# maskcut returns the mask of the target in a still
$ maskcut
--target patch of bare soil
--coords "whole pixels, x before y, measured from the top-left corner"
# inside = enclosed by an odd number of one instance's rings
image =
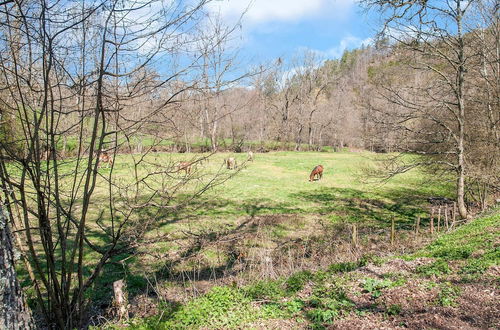
[[[403,325],[399,326],[395,325],[393,321],[389,320],[380,314],[373,314],[369,313],[361,316],[352,316],[345,319],[340,320],[336,321],[333,325],[329,326],[328,329],[334,329],[343,330],[345,329],[354,330],[391,329],[406,329]]]
[[[387,310],[392,306],[398,306],[402,313],[417,313],[428,308],[436,299],[439,291],[436,287],[432,288],[429,286],[427,281],[410,280],[402,286],[397,287],[386,290],[383,295],[376,301]]]
[[[485,273],[484,275],[488,277],[494,278],[496,279],[500,278],[500,266],[491,266]]]
[[[460,286],[462,292],[457,300],[458,308],[458,317],[465,322],[473,327],[499,329],[500,327],[500,290],[496,287],[492,285],[485,285],[481,283],[464,284]]]
[[[403,324],[408,329],[444,329],[448,330],[461,329],[496,329],[491,323],[483,326],[472,323],[468,318],[467,312],[462,310],[464,307],[451,308],[453,307],[431,307],[424,310],[402,315],[394,318],[392,323]]]
[[[381,277],[385,274],[397,273],[404,274],[413,273],[417,267],[429,264],[433,262],[433,259],[429,258],[418,258],[418,259],[407,261],[400,259],[394,259],[387,262],[379,266],[372,264],[366,266],[359,269],[358,272],[368,275]]]
[[[257,329],[261,330],[274,329],[309,329],[308,323],[299,323],[292,319],[269,319],[267,320],[260,320],[256,322],[245,325],[245,329]]]
[[[430,264],[433,260],[429,258],[421,258],[411,261],[405,261],[397,258],[379,266],[371,264],[355,271],[351,277],[351,284],[348,291],[348,295],[355,305],[358,313],[352,313],[349,317],[337,321],[329,328],[336,329],[477,329],[500,329],[500,291],[494,281],[481,281],[470,283],[455,282],[454,286],[458,288],[459,295],[455,299],[451,306],[446,307],[438,305],[439,297],[442,287],[431,281],[412,276],[418,266]],[[379,298],[375,298],[369,293],[362,291],[363,279],[367,277],[383,278],[387,274],[407,275],[407,282],[403,285],[383,290],[383,294]],[[485,275],[488,277],[498,273],[498,267],[491,267]]]
[[[403,286],[384,291],[383,295],[375,301],[365,294],[351,297],[359,310],[365,308],[371,311],[361,315],[353,314],[344,319],[336,321],[334,325],[330,326],[331,329],[456,329],[500,329],[500,314],[499,291],[492,287],[479,284],[460,285],[461,295],[457,298],[455,307],[444,307],[436,305],[436,301],[439,291],[438,287],[430,288],[425,281],[420,283],[412,281]],[[399,314],[393,317],[387,313],[391,306],[399,306]]]

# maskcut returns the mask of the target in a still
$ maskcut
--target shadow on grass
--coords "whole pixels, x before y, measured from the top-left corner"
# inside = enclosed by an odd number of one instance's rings
[[[225,199],[218,197],[209,198],[205,197],[192,202],[185,208],[179,210],[172,214],[173,218],[177,220],[207,216],[209,217],[242,216],[248,216],[253,217],[265,214],[294,214],[304,212],[301,208],[297,207],[294,203],[276,203],[269,199],[260,198],[248,199],[243,201],[230,199]]]
[[[138,257],[131,254],[115,256],[110,264],[106,266],[100,279],[96,282],[92,296],[98,298],[110,297],[112,284],[116,280],[125,278],[128,285],[128,291],[131,298],[139,294],[148,293],[151,287],[148,278],[157,281],[168,281],[179,284],[207,281],[223,278],[243,271],[237,267],[242,252],[235,243],[246,237],[250,237],[255,234],[261,221],[273,217],[282,217],[288,214],[304,213],[305,210],[295,205],[303,205],[303,201],[313,203],[306,212],[319,214],[331,220],[332,224],[360,223],[364,227],[389,228],[393,216],[396,221],[396,230],[411,230],[417,216],[422,215],[427,196],[417,189],[399,188],[385,189],[375,193],[347,188],[322,187],[314,191],[304,191],[290,194],[290,203],[275,203],[268,199],[255,199],[240,201],[225,199],[206,198],[200,199],[185,209],[161,213],[153,209],[143,210],[141,216],[146,218],[153,217],[159,220],[157,226],[174,223],[180,220],[202,216],[219,216],[234,215],[243,217],[242,222],[235,226],[212,228],[198,231],[191,236],[189,245],[173,259],[166,260],[151,276],[132,274],[129,266],[135,263]],[[219,245],[224,247],[225,260],[216,266],[198,264],[191,270],[181,270],[184,262],[191,260],[196,263],[196,257],[207,247]],[[265,226],[276,226],[280,222],[271,220]],[[344,236],[349,236],[349,228],[340,228],[345,231]],[[104,307],[109,303],[109,299],[97,299],[103,301]],[[423,218],[420,224],[424,225],[427,219]]]
[[[422,214],[426,196],[421,195],[417,190],[407,189],[397,189],[385,191],[375,194],[349,188],[322,188],[315,191],[300,192],[291,195],[293,198],[313,202],[317,204],[315,211],[323,215],[329,215],[331,220],[343,222],[360,223],[377,227],[386,227],[394,216],[397,229],[411,229],[417,216]]]

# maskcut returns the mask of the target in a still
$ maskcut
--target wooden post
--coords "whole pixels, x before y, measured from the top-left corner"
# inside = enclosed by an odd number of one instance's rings
[[[453,217],[452,226],[453,228],[456,224],[456,202],[453,202]]]
[[[357,247],[358,243],[357,225],[355,224],[353,224],[352,229],[352,245],[355,249]]]
[[[445,205],[445,222],[446,230],[450,229],[449,228],[448,214],[449,210],[448,209],[448,205]]]
[[[420,214],[417,218],[415,228],[415,234],[417,235],[419,234],[420,218]]]
[[[432,206],[431,210],[430,223],[430,231],[431,235],[434,234],[434,209]]]
[[[124,318],[127,319],[128,317],[128,304],[125,289],[126,289],[126,285],[124,281],[125,280],[118,280],[113,283],[114,299],[114,303],[117,313],[117,315],[120,320]]]
[[[391,245],[394,245],[395,237],[395,220],[394,216],[392,216],[391,223],[391,235],[390,237],[391,241]]]
[[[440,232],[440,228],[441,214],[441,206],[439,206],[438,209],[437,227],[437,232]]]

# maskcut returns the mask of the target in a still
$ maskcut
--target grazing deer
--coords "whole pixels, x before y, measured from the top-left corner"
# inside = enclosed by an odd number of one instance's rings
[[[323,166],[321,165],[317,165],[312,171],[310,175],[310,177],[309,181],[314,181],[316,176],[319,178],[316,180],[320,180],[322,178],[323,172]]]
[[[99,156],[99,168],[103,162],[104,163],[108,164],[106,166],[107,168],[113,165],[113,160],[111,156],[105,151],[101,151],[101,152]]]
[[[235,158],[231,157],[225,160],[225,161],[227,169],[235,169],[237,166]]]
[[[248,154],[248,161],[253,161],[254,159],[254,155],[252,151],[249,151]]]
[[[183,170],[185,171],[185,175],[189,175],[191,173],[192,165],[190,162],[187,162],[183,161],[185,162],[181,162],[175,167],[177,168],[177,172],[179,172]]]

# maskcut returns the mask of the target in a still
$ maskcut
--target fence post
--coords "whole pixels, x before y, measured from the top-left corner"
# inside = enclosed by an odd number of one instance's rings
[[[394,216],[392,216],[391,221],[391,235],[390,237],[391,241],[391,245],[394,245],[395,237],[395,220]]]
[[[124,319],[122,318],[128,319],[128,301],[126,293],[126,285],[124,280],[118,280],[113,283],[114,299],[114,304],[116,309],[117,315],[120,320]]]
[[[441,214],[441,206],[439,206],[438,209],[437,227],[437,232],[440,232],[440,228]]]
[[[430,223],[430,231],[431,235],[434,234],[434,209],[432,206],[431,210]]]
[[[415,234],[417,235],[419,234],[420,218],[420,214],[417,218],[415,228]]]
[[[352,244],[355,249],[358,245],[358,242],[357,225],[355,224],[353,224],[352,229]]]
[[[449,230],[448,211],[449,213],[448,206],[449,205],[445,205],[445,222],[446,230]]]
[[[453,218],[452,227],[455,227],[456,223],[456,202],[453,202]]]

